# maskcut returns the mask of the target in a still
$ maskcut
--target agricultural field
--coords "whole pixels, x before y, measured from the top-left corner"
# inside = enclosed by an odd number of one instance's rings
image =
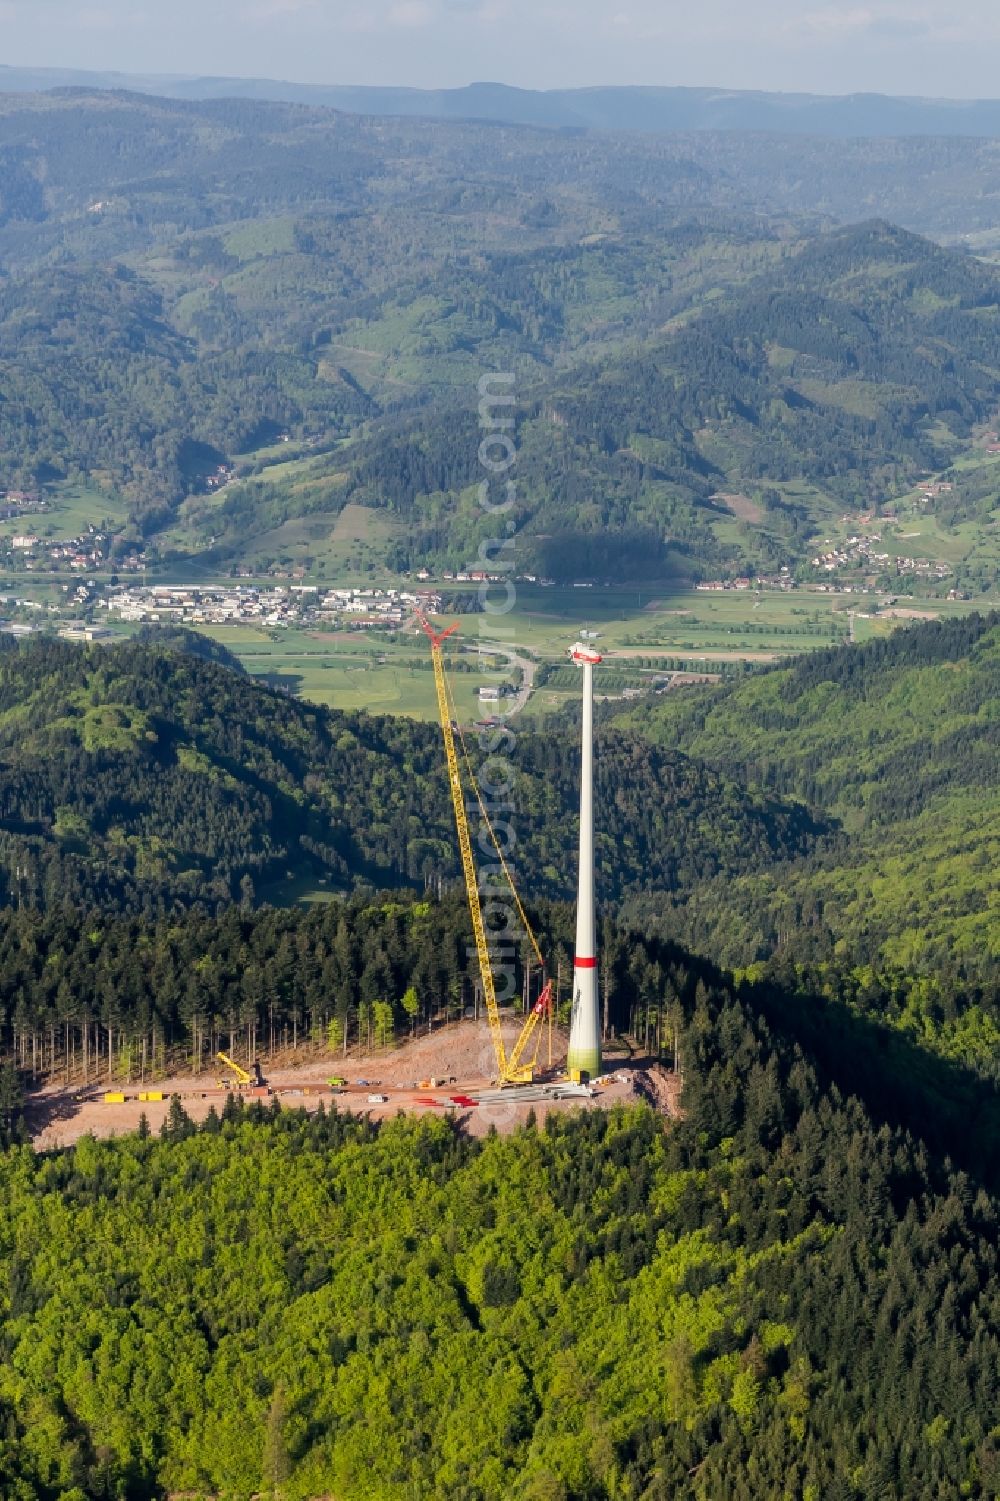
[[[266,566],[271,557],[286,567],[300,565],[308,569],[311,575],[330,584],[346,571],[359,581],[382,568],[385,552],[398,530],[390,517],[357,504],[349,503],[334,514],[322,513],[299,520],[291,520],[256,539],[250,556]]]
[[[537,663],[538,679],[525,707],[531,717],[545,719],[576,698],[579,689],[573,676],[559,670],[568,648],[585,631],[597,632],[596,643],[608,660],[603,676],[608,697],[617,697],[630,688],[652,687],[667,672],[717,676],[740,663],[769,662],[852,639],[862,641],[923,619],[964,615],[978,607],[976,601],[902,600],[877,606],[872,596],[830,595],[807,591],[647,594],[634,588],[560,589],[518,584],[515,608],[503,616],[448,613],[446,593],[443,617],[460,625],[450,656],[476,666],[470,649],[494,642]],[[356,632],[292,631],[269,633],[251,627],[203,628],[235,653],[248,671],[307,700],[346,710],[361,709],[428,720],[437,719],[437,707],[426,644],[414,629],[375,638]],[[477,697],[479,685],[504,679],[520,685],[523,669],[504,666],[499,657],[492,668],[451,673],[459,716],[469,720],[483,713]]]
[[[851,640],[860,642],[923,619],[952,617],[990,606],[991,601],[822,592],[815,590],[667,590],[633,586],[549,587],[518,581],[513,609],[503,614],[465,613],[448,609],[451,596],[467,608],[471,586],[434,580],[431,585],[443,595],[442,620],[460,627],[448,649],[452,662],[464,664],[452,673],[457,711],[465,722],[497,710],[478,701],[479,686],[502,681],[522,690],[526,669],[533,673],[529,693],[516,707],[508,700],[506,709],[543,722],[577,699],[578,684],[573,673],[562,671],[568,648],[587,631],[607,660],[595,686],[598,696],[614,698],[663,685],[664,675],[722,676],[745,664],[764,664]],[[269,630],[249,625],[218,625],[198,628],[232,650],[249,673],[308,701],[347,711],[362,709],[430,721],[437,719],[437,705],[427,645],[415,625],[387,635],[332,629]],[[66,583],[58,576],[0,575],[0,590],[38,601],[54,626],[53,611],[66,615]],[[190,558],[157,575],[167,582],[226,585],[233,579],[210,559]],[[345,552],[366,544],[367,511],[348,505],[336,520],[333,533]],[[327,581],[400,588],[401,578],[370,567],[356,568],[347,560]],[[275,578],[261,573],[240,579],[241,584],[273,589]],[[481,664],[474,652],[496,644],[499,656]],[[88,505],[87,497],[67,494],[67,517],[72,504]],[[899,529],[916,531],[917,524],[900,518]],[[489,598],[502,602],[505,591],[498,585]],[[921,524],[932,530],[935,519],[924,512]],[[115,625],[116,634],[132,635],[132,628]]]
[[[634,657],[657,655],[691,659],[692,663],[758,660],[825,647],[850,635],[849,611],[870,609],[870,599],[805,591],[727,591],[715,593],[685,589],[672,592],[632,588],[545,588],[518,584],[515,608],[497,619],[497,637],[527,649],[542,659],[559,658],[584,630],[596,631],[599,648],[606,654]],[[480,633],[477,615],[474,628]]]
[[[357,632],[287,631],[270,633],[247,626],[199,628],[229,648],[250,674],[308,701],[345,711],[367,710],[375,714],[390,714],[425,720],[437,719],[437,703],[429,653],[423,636],[392,641],[382,637],[373,640]],[[451,674],[457,711],[464,720],[479,718],[478,687],[484,682],[495,681],[495,675],[470,671]]]

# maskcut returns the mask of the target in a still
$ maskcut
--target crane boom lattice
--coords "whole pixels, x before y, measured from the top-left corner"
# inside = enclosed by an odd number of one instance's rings
[[[488,940],[485,927],[465,802],[459,758],[456,747],[452,705],[445,670],[441,643],[458,628],[454,626],[437,633],[423,616],[420,622],[430,641],[437,699],[463,872],[489,1026],[496,1059],[499,1084],[531,1082],[534,1062],[522,1063],[529,1041],[541,1016],[546,1015],[551,1004],[551,984],[546,984],[538,1000],[532,1008],[509,1059],[504,1045]],[[532,945],[540,963],[541,957],[535,937],[530,928],[468,762],[468,753],[459,731],[468,774]],[[534,1050],[537,1057],[540,1033]]]

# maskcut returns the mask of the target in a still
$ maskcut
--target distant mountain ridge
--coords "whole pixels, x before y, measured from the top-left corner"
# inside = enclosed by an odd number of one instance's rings
[[[482,369],[517,370],[522,417],[517,548],[522,569],[559,579],[716,576],[804,563],[844,509],[866,509],[945,469],[1000,406],[1000,277],[996,264],[928,241],[926,220],[1000,239],[1000,185],[994,140],[853,141],[730,133],[582,135],[533,127],[359,116],[259,100],[165,100],[135,93],[80,90],[4,96],[0,108],[0,489],[32,489],[80,471],[124,508],[123,521],[149,546],[151,566],[212,550],[213,566],[319,567],[347,505],[358,508],[369,545],[389,569],[460,568],[477,555],[488,519],[472,505],[480,439],[471,401]],[[866,223],[817,235],[834,211],[865,213]],[[755,520],[736,520],[715,495],[747,495]],[[213,495],[206,479],[225,465],[237,480]],[[896,209],[925,228],[921,236],[890,226]]]
[[[914,136],[1000,137],[1000,100],[958,100],[862,93],[836,96],[698,87],[611,86],[533,91],[495,82],[476,82],[463,87],[437,90],[387,86],[323,85],[255,78],[142,74],[0,65],[0,93],[46,92],[66,88],[121,90],[183,100],[238,98],[326,107],[357,114],[491,121],[556,129],[674,132],[733,130],[840,138]]]

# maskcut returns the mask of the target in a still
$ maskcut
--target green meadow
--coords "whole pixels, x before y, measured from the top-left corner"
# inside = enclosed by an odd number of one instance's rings
[[[74,537],[86,531],[89,525],[117,528],[125,522],[126,510],[123,502],[87,484],[67,482],[46,489],[47,509],[38,511],[29,511],[8,520],[0,521],[0,537],[5,539],[18,534],[36,535],[44,541]]]
[[[501,665],[496,672],[479,671],[469,649],[493,642],[548,666],[559,664],[582,631],[596,632],[596,644],[607,657],[606,680],[609,695],[620,694],[623,683],[637,685],[672,667],[713,674],[737,662],[765,662],[827,647],[852,638],[858,642],[912,624],[915,619],[962,615],[983,607],[983,601],[901,601],[888,612],[877,611],[874,596],[831,595],[802,590],[762,593],[752,591],[652,593],[627,588],[559,589],[518,583],[513,609],[501,615],[451,613],[444,600],[441,621],[456,622],[460,629],[448,649],[450,661],[462,660],[475,669],[450,674],[459,715],[471,719],[483,712],[477,697],[481,682],[520,679],[520,671]],[[262,631],[253,627],[202,628],[231,649],[249,672],[310,701],[342,709],[360,709],[430,720],[438,716],[427,642],[413,626],[389,636],[343,631]],[[538,683],[528,704],[531,715],[549,715],[576,697],[576,688],[557,673],[550,683]],[[453,586],[453,591],[468,599],[468,586]]]

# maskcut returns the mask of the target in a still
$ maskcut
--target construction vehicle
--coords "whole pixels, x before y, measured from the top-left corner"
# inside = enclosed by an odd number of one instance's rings
[[[232,1071],[233,1077],[224,1077],[216,1080],[218,1086],[230,1089],[235,1088],[239,1090],[257,1088],[265,1086],[266,1082],[262,1074],[259,1063],[253,1061],[250,1066],[253,1072],[248,1072],[225,1053],[221,1051],[216,1055],[219,1062]]]
[[[437,699],[467,898],[475,939],[481,982],[497,1067],[497,1083],[502,1086],[530,1083],[533,1079],[542,1034],[537,1025],[543,1017],[550,1017],[553,1004],[552,983],[544,979],[544,960],[514,884],[513,878],[491,823],[472,768],[445,670],[442,645],[457,629],[457,623],[438,633],[422,614],[419,621],[430,641]],[[503,1038],[495,984],[470,835],[456,737],[460,743],[467,777],[478,805],[543,980],[542,988],[508,1057]],[[536,1032],[534,1053],[528,1058],[528,1045]]]

